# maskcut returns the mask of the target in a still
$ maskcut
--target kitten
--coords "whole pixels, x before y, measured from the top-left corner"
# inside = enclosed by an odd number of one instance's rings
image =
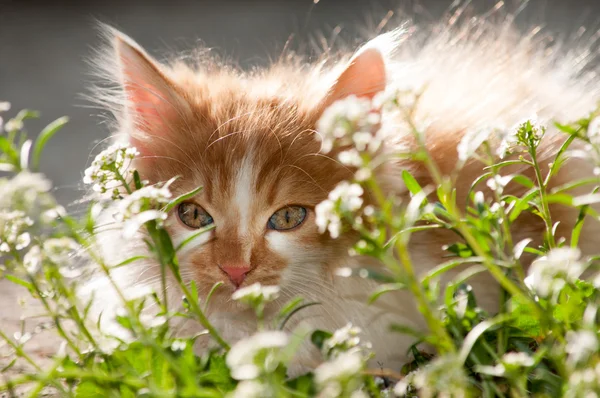
[[[424,88],[416,113],[418,119],[431,121],[426,133],[428,149],[444,173],[450,173],[457,161],[457,146],[465,132],[480,125],[511,126],[534,114],[550,129],[541,152],[551,156],[558,140],[549,118],[569,121],[585,115],[595,107],[600,87],[596,79],[581,72],[584,66],[575,55],[559,55],[532,36],[522,36],[506,24],[495,24],[485,19],[475,19],[462,25],[445,22],[424,31],[410,25],[377,37],[353,53],[326,56],[314,63],[290,55],[266,68],[246,73],[207,57],[192,65],[176,60],[166,64],[157,62],[133,41],[114,29],[105,30],[110,45],[98,64],[105,78],[115,84],[98,92],[97,100],[114,113],[116,138],[134,145],[142,154],[135,166],[144,178],[154,184],[181,175],[170,188],[176,196],[203,185],[203,191],[171,212],[165,225],[177,245],[203,226],[213,224],[215,228],[192,242],[179,254],[183,279],[196,282],[203,297],[218,280],[225,283],[213,296],[207,315],[228,341],[234,341],[255,331],[254,316],[230,298],[234,289],[256,283],[281,286],[281,298],[267,310],[271,314],[285,301],[297,295],[322,303],[299,312],[289,325],[290,330],[302,322],[314,327],[332,330],[350,321],[364,330],[364,339],[373,343],[377,361],[393,369],[406,361],[413,338],[388,332],[392,321],[424,330],[424,322],[408,292],[388,294],[369,307],[365,300],[377,285],[368,279],[338,277],[334,271],[339,266],[381,266],[372,259],[348,256],[354,237],[347,234],[335,239],[316,230],[314,209],[340,181],[352,178],[353,172],[320,152],[321,142],[316,123],[327,106],[350,95],[370,98],[391,85],[409,83]],[[413,234],[410,253],[420,274],[443,262],[443,245],[456,241],[449,231],[435,230]],[[133,294],[142,285],[159,286],[159,265],[149,261],[133,263],[118,270],[117,281]],[[403,160],[379,172],[387,191],[405,199],[409,196],[399,177],[402,170],[410,170],[424,187],[432,181],[421,164]],[[124,241],[118,233],[102,232],[99,246],[110,264],[145,251],[142,239]],[[497,307],[498,287],[488,276],[471,280],[481,305],[494,311]],[[543,224],[531,215],[525,215],[515,223],[515,240],[542,235]],[[472,161],[465,166],[459,177],[458,203],[463,203],[470,183],[482,173],[482,164]],[[118,305],[104,280],[96,280],[88,288],[101,298],[98,308],[106,310]],[[558,233],[567,236],[576,217],[573,211],[553,207],[553,218],[562,222]],[[592,171],[580,162],[564,169],[553,182],[557,184]],[[592,252],[597,225],[585,223],[583,249]],[[320,359],[308,347],[298,354],[299,366],[314,366]],[[181,293],[169,282],[170,303],[180,304]],[[411,137],[398,135],[389,146],[410,144]],[[522,193],[518,184],[509,184],[506,189],[517,195]],[[396,120],[383,118],[382,125],[392,128]],[[194,332],[194,325],[180,325],[184,332]]]

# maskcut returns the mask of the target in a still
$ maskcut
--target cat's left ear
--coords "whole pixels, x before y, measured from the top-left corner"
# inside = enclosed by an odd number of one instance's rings
[[[382,48],[383,40],[378,38],[369,42],[357,51],[348,63],[346,67],[336,80],[323,101],[323,108],[327,107],[336,101],[352,95],[360,97],[372,98],[379,92],[384,90],[387,83],[386,52],[386,48]]]
[[[143,49],[125,35],[118,32],[114,34],[114,47],[119,68],[121,83],[125,97],[125,105],[126,115],[131,128],[130,139],[133,145],[144,147],[144,143],[151,137],[168,135],[179,119],[190,111],[190,105],[178,88],[169,78],[161,65],[145,53]]]

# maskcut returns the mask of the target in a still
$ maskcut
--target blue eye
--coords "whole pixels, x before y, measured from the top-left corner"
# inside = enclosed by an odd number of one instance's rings
[[[283,231],[292,229],[300,225],[305,219],[307,214],[307,210],[300,206],[287,206],[281,209],[280,209],[273,214],[270,218],[268,222],[268,228],[274,230]]]
[[[178,205],[178,216],[181,221],[187,226],[191,228],[197,229],[213,224],[214,221],[211,215],[204,209],[200,206],[193,203],[185,202]]]

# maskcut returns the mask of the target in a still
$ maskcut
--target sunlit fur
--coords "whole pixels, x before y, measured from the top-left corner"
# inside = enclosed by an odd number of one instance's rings
[[[351,178],[352,172],[330,156],[319,153],[320,138],[315,125],[325,105],[347,94],[372,96],[367,87],[409,82],[425,88],[416,113],[418,120],[431,122],[426,133],[428,149],[443,172],[450,173],[457,160],[456,147],[465,131],[482,125],[509,126],[536,113],[540,122],[549,126],[549,134],[542,150],[546,160],[558,141],[549,118],[567,121],[584,116],[595,107],[600,88],[595,73],[583,73],[590,55],[586,50],[564,54],[544,44],[537,34],[521,35],[508,22],[496,23],[481,18],[458,24],[452,17],[435,26],[422,29],[409,25],[376,39],[364,48],[377,50],[367,72],[346,74],[353,53],[334,55],[332,51],[313,64],[288,54],[268,68],[245,72],[213,60],[206,51],[195,65],[178,61],[159,65],[132,41],[109,27],[104,31],[110,45],[101,51],[97,68],[109,84],[95,93],[96,100],[115,114],[115,139],[125,140],[138,147],[144,156],[137,164],[143,178],[153,183],[181,176],[172,186],[175,196],[203,185],[203,190],[192,200],[211,214],[217,228],[189,244],[180,254],[181,272],[186,281],[195,281],[203,297],[217,280],[226,282],[213,296],[208,315],[229,342],[254,331],[253,317],[229,298],[234,289],[218,266],[224,264],[249,264],[252,268],[244,284],[281,285],[281,298],[269,309],[270,313],[287,300],[297,295],[322,303],[300,312],[289,325],[290,330],[302,322],[318,328],[333,329],[351,321],[365,330],[365,339],[372,342],[380,364],[391,368],[405,361],[412,338],[388,332],[391,321],[423,329],[424,323],[408,293],[389,294],[371,306],[364,303],[376,284],[366,279],[336,277],[334,271],[338,266],[381,266],[371,259],[350,257],[347,252],[356,238],[347,234],[337,239],[318,233],[313,209],[339,181]],[[411,239],[411,256],[419,275],[443,261],[442,246],[457,240],[449,231],[418,232]],[[159,286],[159,266],[145,259],[119,269],[116,279],[132,294],[143,285]],[[100,248],[112,264],[145,251],[142,240],[126,242],[111,227],[99,236]],[[398,171],[409,169],[425,187],[431,181],[422,165],[407,161],[390,165],[378,172],[387,191],[407,199]],[[295,230],[279,232],[266,228],[270,216],[285,205],[300,205],[309,209],[305,222]],[[498,293],[489,277],[472,281],[483,305],[495,311]],[[541,236],[542,223],[533,216],[524,216],[516,222],[515,241],[531,235]],[[481,164],[470,162],[459,176],[458,203],[465,203],[466,188],[481,172]],[[110,309],[116,303],[104,280],[98,279],[89,287],[100,299],[99,309]],[[176,244],[195,232],[181,224],[174,211],[166,222]],[[553,218],[562,222],[558,233],[567,236],[575,213],[553,207]],[[557,178],[555,185],[589,172],[588,166],[567,167]],[[312,366],[320,359],[304,348],[298,356],[299,367]],[[390,145],[412,145],[411,137],[399,131]],[[169,279],[170,304],[179,306],[181,294]],[[582,236],[589,239],[597,233],[597,226],[589,222]],[[181,330],[191,332],[200,328],[186,321]],[[517,195],[523,191],[516,183],[506,188]],[[398,121],[384,118],[383,125],[392,128]],[[591,241],[583,241],[583,249],[592,249]],[[384,64],[378,65],[377,54]]]

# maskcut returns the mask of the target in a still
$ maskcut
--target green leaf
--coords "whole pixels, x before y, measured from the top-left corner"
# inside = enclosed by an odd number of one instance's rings
[[[369,297],[367,302],[370,306],[383,295],[386,293],[403,289],[407,286],[401,283],[389,283],[378,286],[375,290]]]
[[[332,337],[332,333],[326,331],[320,330],[315,330],[311,335],[311,341],[315,346],[321,350],[325,341],[326,340]]]
[[[444,250],[454,254],[459,257],[464,258],[474,257],[474,253],[472,249],[467,244],[460,242],[458,242],[454,244],[449,246],[444,247]]]
[[[222,281],[218,281],[213,285],[206,298],[205,303],[205,311],[207,311],[210,300],[212,296],[217,289],[224,284]],[[192,288],[192,294],[195,294],[197,298],[197,287],[194,281],[194,284]]]
[[[416,180],[408,171],[404,170],[402,172],[402,178],[406,186],[406,187],[412,195],[415,195],[422,191],[422,187],[420,186]]]
[[[189,192],[183,194],[175,198],[168,203],[163,210],[163,211],[168,213],[171,210],[177,205],[180,203],[185,201],[197,195],[204,188],[201,186]]]
[[[14,283],[22,286],[26,288],[30,291],[34,290],[33,286],[31,283],[24,280],[13,275],[8,274],[4,276],[4,278]]]
[[[458,266],[467,263],[480,263],[484,260],[480,257],[470,257],[462,259],[454,259],[443,263],[430,270],[423,278],[421,282],[424,283],[428,283],[429,281]]]
[[[150,258],[147,256],[138,255],[140,256],[135,256],[127,259],[111,267],[113,269],[114,269],[133,263],[133,262]]]
[[[211,224],[201,228],[195,233],[184,240],[175,248],[175,252],[177,252],[181,250],[191,242],[195,239],[213,229],[216,227],[215,224]]]
[[[50,139],[69,121],[69,117],[61,117],[46,126],[39,135],[35,141],[33,148],[31,168],[35,171],[39,171],[39,165],[42,153],[45,146]]]

